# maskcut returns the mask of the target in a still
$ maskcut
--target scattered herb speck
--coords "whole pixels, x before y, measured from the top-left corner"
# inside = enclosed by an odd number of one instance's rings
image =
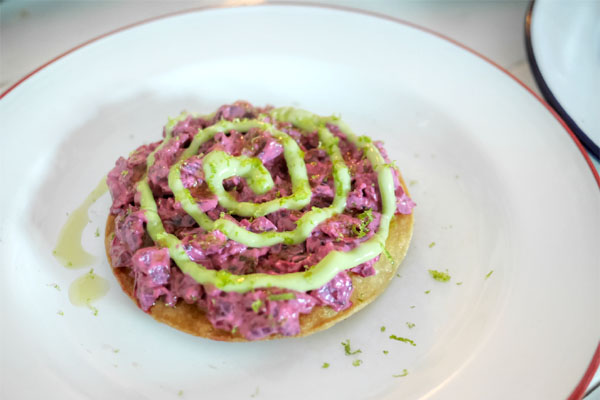
[[[416,325],[414,323],[410,322],[406,322],[407,327],[410,329],[414,328]]]
[[[381,332],[385,332],[386,328],[385,326],[381,326],[380,330]]]
[[[353,366],[357,367],[361,365],[362,364],[362,360],[358,359],[357,359],[353,361],[352,364]]]
[[[323,370],[324,369],[329,368],[330,364],[326,362],[325,361],[322,365]]]
[[[485,279],[487,279],[493,274],[494,270],[491,270],[486,274]]]
[[[64,312],[61,310],[60,309],[57,313],[57,315],[64,316]]]
[[[388,353],[389,355],[389,351],[387,350],[383,350],[383,354],[387,355]]]
[[[428,294],[431,292],[431,291],[432,290],[428,290],[423,293]]]
[[[289,293],[273,294],[268,296],[268,299],[272,301],[289,300],[291,300],[296,299],[296,295],[294,293],[288,292]]]
[[[356,227],[356,225],[352,225],[352,231],[356,237],[360,238],[363,237],[370,232],[369,227],[368,229],[369,224],[373,221],[372,209],[368,209],[356,216],[361,220],[360,226]]]
[[[431,242],[428,247],[431,248],[435,246],[437,244],[435,242]]]
[[[383,253],[390,263],[390,264],[395,265],[395,261],[392,256],[390,252],[382,245],[382,249]]]
[[[346,341],[341,343],[341,344],[344,348],[345,354],[348,355],[352,355],[357,354],[363,352],[359,349],[358,349],[354,351],[351,350],[350,340],[348,338]]]
[[[413,340],[406,338],[397,336],[393,334],[388,338],[395,340],[406,343],[410,344],[412,346],[416,346],[416,345]]]
[[[403,369],[402,373],[393,375],[391,376],[395,377],[404,377],[408,375],[408,373],[407,369]]]
[[[92,311],[93,315],[96,316],[98,315],[98,309],[90,304],[88,298],[87,304],[88,308]]]
[[[256,299],[251,305],[252,310],[256,313],[258,313],[262,305],[262,301],[260,299]]]
[[[438,271],[430,269],[431,270],[427,270],[434,280],[441,282],[446,282],[450,281],[451,277],[446,270],[446,272]]]
[[[462,280],[461,282],[457,282],[456,285],[459,286],[463,284]]]

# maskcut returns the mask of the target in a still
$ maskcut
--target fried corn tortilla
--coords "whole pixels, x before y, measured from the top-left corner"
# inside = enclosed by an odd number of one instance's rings
[[[309,335],[328,328],[354,314],[376,299],[390,283],[407,252],[413,232],[413,213],[408,215],[396,214],[390,224],[389,235],[385,246],[395,263],[383,254],[374,266],[377,272],[375,275],[363,278],[355,274],[350,274],[354,289],[351,299],[352,306],[344,310],[337,312],[326,306],[316,306],[310,314],[300,314],[300,334],[293,336],[271,335],[259,340],[269,340],[287,337],[300,337]],[[167,306],[160,298],[148,312],[156,320],[184,332],[197,336],[219,341],[238,342],[244,342],[249,341],[238,333],[234,333],[214,328],[198,306],[189,304],[179,299],[175,307]],[[134,279],[130,274],[130,269],[125,267],[111,268],[123,290],[136,304],[138,303],[134,293]],[[115,228],[114,222],[115,216],[110,214],[107,221],[105,243],[108,258],[112,265],[110,254],[111,238]],[[407,194],[406,185],[400,176],[400,181]]]

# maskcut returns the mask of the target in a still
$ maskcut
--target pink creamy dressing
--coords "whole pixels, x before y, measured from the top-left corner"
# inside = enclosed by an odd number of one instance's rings
[[[126,159],[120,157],[108,175],[107,181],[113,200],[111,211],[116,217],[110,254],[115,268],[128,268],[135,281],[135,293],[140,307],[147,312],[159,298],[174,308],[179,300],[199,306],[215,328],[231,331],[236,330],[247,339],[254,340],[274,334],[295,335],[300,332],[299,315],[310,313],[314,306],[328,306],[337,311],[350,307],[353,288],[350,275],[355,274],[365,277],[375,274],[374,264],[380,256],[341,273],[322,287],[307,293],[295,292],[294,299],[268,299],[282,290],[276,289],[259,289],[246,293],[224,292],[210,285],[204,286],[183,274],[169,257],[168,249],[156,247],[145,231],[145,217],[141,211],[135,184],[145,173],[147,155],[158,146],[159,142],[139,147]],[[374,235],[379,226],[381,214],[380,194],[377,183],[377,175],[361,150],[355,147],[336,126],[329,125],[331,132],[340,138],[339,147],[352,176],[352,184],[344,214],[337,215],[317,226],[303,244],[251,248],[229,239],[219,231],[208,232],[199,227],[174,199],[167,182],[168,171],[198,131],[222,119],[255,118],[260,114],[268,112],[269,108],[256,108],[245,102],[237,102],[231,105],[222,106],[211,120],[189,117],[175,126],[172,140],[155,153],[155,162],[149,171],[148,177],[165,229],[180,239],[190,259],[210,269],[225,270],[235,274],[261,273],[280,274],[302,271],[317,263],[333,250],[349,251]],[[224,186],[238,201],[263,202],[291,194],[292,188],[281,145],[266,132],[254,128],[244,134],[234,131],[219,134],[201,146],[199,152],[184,163],[181,169],[182,183],[188,188],[202,210],[215,220],[222,214],[252,232],[295,230],[297,220],[312,207],[322,208],[331,205],[335,194],[331,162],[325,151],[320,148],[317,132],[302,132],[289,124],[276,122],[277,127],[294,138],[303,151],[312,193],[311,204],[299,211],[281,209],[264,217],[246,218],[227,214],[227,210],[221,208],[205,182],[202,165],[203,156],[214,150],[221,150],[236,156],[243,155],[260,158],[273,178],[275,188],[262,195],[256,195],[243,178],[235,177],[225,180]],[[393,169],[398,213],[411,214],[414,204],[400,186],[397,173]],[[370,209],[373,217],[364,236],[355,234],[363,221],[358,215]],[[376,143],[384,158],[389,161],[381,143]]]

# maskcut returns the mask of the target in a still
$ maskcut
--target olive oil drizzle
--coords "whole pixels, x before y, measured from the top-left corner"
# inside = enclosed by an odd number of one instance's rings
[[[103,195],[109,190],[104,177],[87,197],[80,206],[70,213],[68,218],[61,230],[53,254],[64,266],[70,269],[76,269],[86,267],[94,263],[96,257],[85,250],[82,245],[82,239],[83,231],[90,221],[88,214],[90,207]],[[89,272],[73,281],[69,287],[69,299],[72,305],[89,308],[96,316],[99,310],[91,304],[108,293],[109,286],[108,281],[94,273],[93,268]]]
[[[89,209],[93,203],[99,199],[108,189],[106,182],[106,178],[103,178],[92,192],[88,195],[84,201],[79,207],[69,214],[67,221],[61,229],[57,243],[52,253],[65,267],[74,269],[89,266],[95,261],[95,257],[84,249],[81,242],[83,231],[90,221],[88,214]]]
[[[95,301],[102,297],[108,292],[109,286],[108,281],[101,277],[95,274],[93,268],[90,271],[72,282],[69,288],[69,300],[74,306],[89,307],[96,316],[99,311],[91,304]]]

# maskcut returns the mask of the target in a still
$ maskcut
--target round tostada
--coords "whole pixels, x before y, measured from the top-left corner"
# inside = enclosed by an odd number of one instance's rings
[[[407,252],[413,229],[412,201],[397,167],[390,162],[381,142],[357,135],[337,116],[323,117],[295,108],[255,107],[245,101],[221,106],[215,113],[202,116],[185,112],[170,120],[164,128],[162,140],[139,147],[126,158],[120,157],[106,179],[113,199],[106,227],[106,250],[113,272],[126,294],[143,310],[159,321],[190,334],[220,341],[247,341],[304,336],[326,329],[362,309],[384,291]]]

